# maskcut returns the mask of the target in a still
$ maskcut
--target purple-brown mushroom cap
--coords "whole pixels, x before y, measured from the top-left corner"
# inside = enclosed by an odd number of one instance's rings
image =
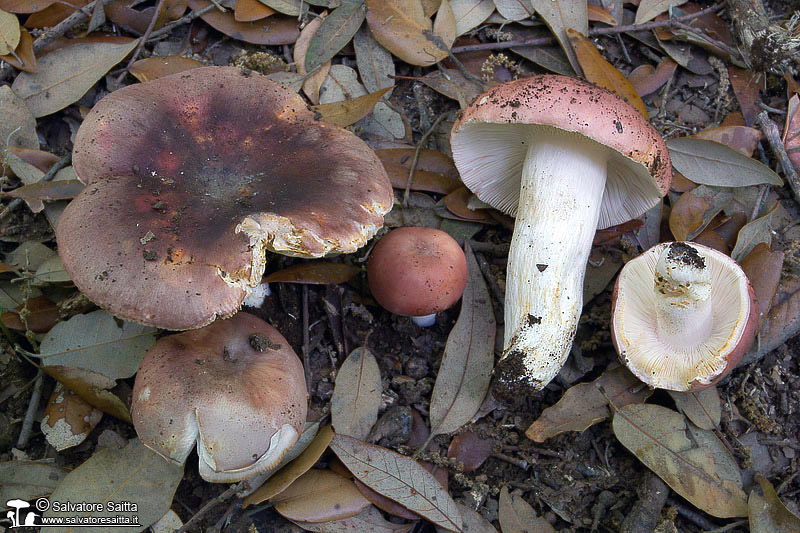
[[[163,337],[148,351],[140,366],[134,386],[131,410],[134,426],[142,442],[166,458],[183,464],[197,442],[201,476],[210,482],[235,482],[272,468],[296,442],[306,420],[307,396],[303,367],[285,338],[274,328],[259,318],[246,313],[239,313],[230,319],[218,321],[206,327]]]
[[[76,137],[72,160],[76,173],[88,186],[61,215],[56,232],[62,262],[78,288],[97,304],[124,319],[175,330],[199,327],[236,312],[250,287],[260,283],[267,251],[302,257],[320,257],[332,252],[351,253],[366,243],[383,224],[383,216],[392,206],[391,186],[379,158],[354,134],[316,119],[296,93],[262,75],[230,67],[206,67],[119,89],[100,101],[87,116]]]

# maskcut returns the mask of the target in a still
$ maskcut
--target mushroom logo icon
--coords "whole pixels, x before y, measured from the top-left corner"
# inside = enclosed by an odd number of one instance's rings
[[[23,500],[17,499],[13,499],[6,502],[6,506],[15,509],[7,512],[6,515],[10,523],[11,528],[36,525],[35,520],[38,515],[35,513],[29,512],[25,517],[24,523],[20,521],[20,510],[25,509],[31,506],[31,504]]]

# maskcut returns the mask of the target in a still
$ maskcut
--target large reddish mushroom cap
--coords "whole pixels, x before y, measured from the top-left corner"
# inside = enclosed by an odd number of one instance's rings
[[[274,328],[259,318],[246,313],[239,313],[230,319],[218,321],[206,327],[163,337],[148,351],[141,364],[134,385],[131,411],[134,425],[142,442],[166,458],[183,463],[197,442],[201,476],[208,481],[229,482],[241,480],[273,467],[296,442],[306,420],[307,406],[304,372],[299,359],[283,336]]]
[[[380,240],[371,253],[367,271],[370,290],[380,305],[392,313],[407,316],[422,316],[440,312],[452,306],[462,295],[467,281],[467,267],[464,253],[456,241],[444,231],[426,227],[403,227],[392,230]]]
[[[117,90],[99,102],[87,116],[77,134],[73,154],[74,171],[88,186],[66,209],[59,221],[56,233],[62,262],[79,289],[100,306],[125,319],[169,329],[190,329],[237,312],[248,289],[261,280],[267,251],[303,257],[319,257],[332,252],[351,253],[366,243],[383,224],[383,216],[392,206],[391,185],[379,159],[361,140],[346,130],[315,119],[299,95],[261,75],[230,67],[210,67],[192,70]]]
[[[611,326],[612,340],[621,360],[638,378],[652,387],[680,391],[699,391],[716,384],[737,366],[754,341],[758,325],[759,311],[752,287],[747,277],[735,261],[723,253],[698,243],[660,243],[627,263],[618,276],[612,296],[612,315]],[[689,324],[670,337],[659,318],[656,307],[659,294],[672,295],[674,304],[685,309],[691,306],[691,283],[675,284],[660,278],[657,266],[662,253],[674,245],[691,250],[688,256],[702,262],[709,271],[710,286],[709,307],[711,311],[707,325],[701,324],[701,318],[688,317]]]

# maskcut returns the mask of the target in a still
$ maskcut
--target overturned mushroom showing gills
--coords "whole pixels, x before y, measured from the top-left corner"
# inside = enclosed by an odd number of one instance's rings
[[[206,67],[119,89],[101,100],[87,116],[77,134],[73,152],[74,171],[88,186],[71,202],[59,220],[56,233],[61,261],[79,289],[97,304],[124,319],[172,330],[196,328],[236,313],[249,290],[261,281],[267,251],[302,257],[320,257],[332,252],[351,253],[366,243],[383,224],[383,216],[392,206],[391,185],[380,161],[366,144],[344,129],[316,120],[301,98],[286,87],[259,74],[230,67]]]
[[[523,79],[496,86],[477,98],[453,126],[451,141],[454,160],[463,181],[482,201],[517,218],[507,265],[504,354],[496,370],[496,394],[509,397],[528,389],[541,390],[558,372],[569,353],[582,307],[582,290],[585,268],[595,231],[633,219],[655,205],[667,192],[672,173],[666,144],[647,120],[621,98],[588,82],[562,76],[548,75]]]
[[[131,410],[134,426],[142,442],[169,460],[183,464],[196,442],[201,477],[209,482],[236,482],[272,468],[297,441],[306,419],[307,408],[306,387],[302,364],[284,337],[272,326],[251,314],[239,313],[232,318],[216,322],[203,328],[163,337],[146,353],[135,380]]]
[[[622,361],[640,379],[652,387],[678,391],[698,391],[713,385],[735,368],[754,340],[758,322],[758,308],[752,288],[744,272],[730,257],[716,250],[694,243],[675,242],[659,244],[627,263],[619,275],[613,296],[612,339]]]

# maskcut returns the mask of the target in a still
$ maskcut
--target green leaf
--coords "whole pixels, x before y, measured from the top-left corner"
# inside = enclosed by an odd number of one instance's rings
[[[366,3],[362,0],[348,0],[332,12],[325,19],[313,37],[306,56],[306,69],[310,72],[330,59],[340,51],[353,37],[363,22],[366,15]]]
[[[707,140],[684,137],[669,140],[667,143],[673,167],[690,180],[696,183],[714,186],[731,187],[743,187],[767,183],[778,186],[784,185],[781,178],[767,166],[723,144]]]
[[[138,518],[139,528],[124,528],[125,531],[136,532],[143,530],[163,516],[171,505],[175,491],[183,476],[183,466],[167,460],[143,445],[138,439],[133,439],[123,448],[106,448],[100,450],[65,477],[50,497],[50,502],[84,502],[101,504],[102,510],[94,512],[57,511],[52,507],[44,513],[44,517],[69,516],[114,517],[118,516]],[[108,504],[112,502],[128,502],[137,506],[135,511],[116,510]],[[82,533],[107,533],[110,528],[102,525],[79,529]],[[42,533],[52,533],[73,531],[75,527],[43,527]]]
[[[99,310],[88,314],[78,315],[53,327],[41,343],[40,356],[45,366],[58,365],[77,367],[99,373],[112,379],[130,378],[137,370],[142,358],[155,341],[156,329],[137,324],[117,320],[106,311]]]

